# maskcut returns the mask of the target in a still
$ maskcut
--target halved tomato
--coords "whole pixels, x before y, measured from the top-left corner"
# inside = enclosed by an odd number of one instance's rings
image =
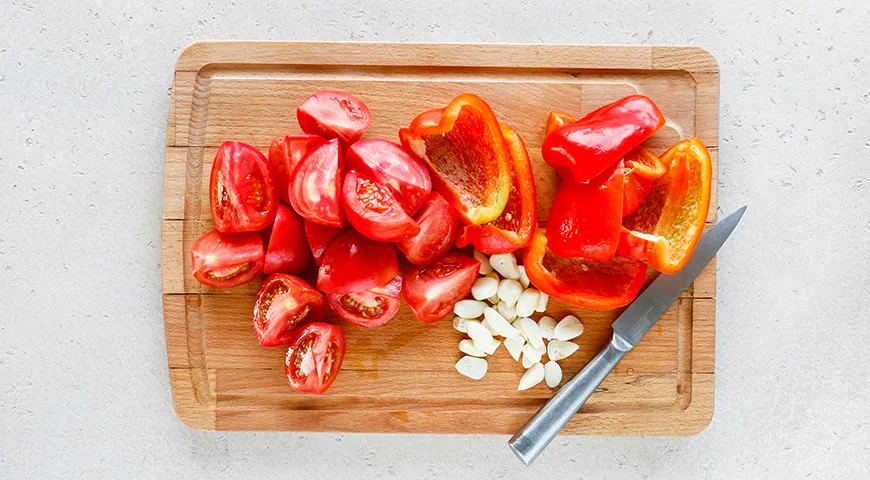
[[[395,143],[380,139],[373,139],[356,142],[349,147],[345,156],[346,165],[348,169],[355,169],[381,185],[388,187],[393,195],[401,204],[408,215],[414,215],[426,199],[432,188],[431,178],[425,165],[405,151],[403,147]]]
[[[326,141],[323,137],[317,135],[297,134],[276,137],[271,143],[268,156],[270,165],[280,197],[284,202],[289,203],[291,197],[289,191],[291,174],[294,172],[295,168],[309,150],[315,146]]]
[[[413,238],[397,243],[397,247],[402,251],[411,263],[418,265],[429,265],[447,252],[456,240],[459,230],[458,217],[452,206],[437,192],[432,192],[414,219],[419,226],[420,232]]]
[[[258,233],[254,232],[234,233],[222,233],[212,229],[199,237],[191,247],[192,268],[194,277],[202,284],[217,288],[230,288],[249,282],[263,271],[264,257],[262,241]]]
[[[417,319],[425,323],[431,323],[440,320],[450,314],[458,301],[467,297],[479,274],[480,262],[463,254],[452,252],[442,257],[430,266],[414,266],[407,269],[404,273],[402,291],[404,297]]]
[[[342,203],[346,215],[351,224],[362,234],[375,240],[387,242],[395,242],[411,238],[420,232],[420,228],[405,211],[387,187],[380,185],[367,176],[355,170],[350,170],[345,176],[342,186]]]
[[[292,340],[285,359],[285,374],[288,382],[293,389],[300,392],[319,394],[325,392],[335,380],[341,368],[345,353],[346,345],[344,334],[338,326],[317,322],[304,325],[296,328],[292,333]]]
[[[327,248],[344,230],[343,228],[331,227],[305,220],[304,222],[305,234],[316,264],[320,265],[323,254]]]
[[[397,258],[394,247],[390,244],[376,241],[368,238],[353,229],[348,229],[340,234],[330,245],[326,250],[323,256],[318,274],[317,285],[319,290],[328,293],[338,293],[361,292],[385,284],[397,274],[399,270]]]
[[[344,223],[344,216],[341,210],[340,197],[343,169],[342,151],[336,139],[316,146],[309,151],[298,164],[291,177],[289,191],[291,206],[305,219],[328,226],[341,227]]]
[[[298,325],[305,321],[320,321],[324,319],[326,314],[326,303],[322,294],[313,288],[303,280],[295,276],[287,274],[274,274],[264,282],[257,294],[253,312],[253,323],[258,342],[263,347],[286,345],[291,341],[291,330]]]
[[[272,227],[265,258],[264,272],[268,274],[277,273],[301,273],[309,264],[311,256],[304,232],[304,226],[303,219],[287,205],[281,203],[278,208],[278,212]]]
[[[402,275],[398,272],[395,277],[386,284],[363,292],[339,294],[326,294],[328,304],[332,311],[341,318],[351,323],[368,328],[384,325],[395,316],[399,309],[402,280]]]
[[[278,203],[278,192],[273,180],[268,161],[260,151],[249,145],[239,142],[224,142],[219,147],[213,163],[210,178],[210,203],[212,216],[216,229],[221,232],[251,232],[265,228],[274,220]]]
[[[368,107],[359,99],[345,92],[323,90],[315,93],[307,98],[297,109],[297,118],[301,128],[305,133],[319,135],[329,139],[338,139],[345,148],[359,139],[365,130],[371,125],[372,117]]]

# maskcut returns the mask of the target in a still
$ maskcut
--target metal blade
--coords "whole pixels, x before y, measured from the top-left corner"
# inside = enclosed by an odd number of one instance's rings
[[[714,256],[730,235],[747,209],[745,205],[719,222],[700,239],[692,256],[684,268],[672,275],[660,275],[617,319],[612,325],[615,336],[634,347],[644,335],[688,287]]]

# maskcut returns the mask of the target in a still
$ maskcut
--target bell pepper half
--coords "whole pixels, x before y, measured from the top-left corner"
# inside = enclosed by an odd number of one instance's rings
[[[523,262],[526,273],[534,286],[548,295],[580,307],[603,310],[613,309],[627,305],[635,298],[643,285],[648,267],[642,262],[618,257],[602,262],[578,258],[565,258],[557,255],[547,248],[548,241],[545,232],[538,231],[524,252]]]
[[[521,137],[510,127],[502,125],[501,129],[511,157],[511,185],[507,203],[500,216],[491,222],[481,225],[464,225],[456,242],[459,249],[471,243],[477,250],[487,254],[501,254],[513,252],[528,245],[537,226],[537,197],[534,177],[527,149]]]
[[[682,269],[692,254],[703,231],[710,203],[711,177],[711,160],[705,146],[697,138],[680,142],[669,149],[660,159],[668,166],[668,172],[656,182],[650,194],[634,213],[624,218],[617,255],[648,262],[651,267],[663,273],[672,274]]]
[[[462,94],[455,98],[442,110],[430,110],[416,117],[409,127],[401,129],[399,135],[405,148],[425,162],[432,173],[433,186],[456,210],[465,223],[478,225],[493,221],[500,216],[508,200],[511,184],[510,155],[496,117],[487,102],[472,94]]]
[[[632,95],[602,107],[573,122],[558,128],[547,136],[542,147],[542,156],[547,163],[555,168],[563,179],[571,175],[576,183],[586,183],[598,175],[662,127],[665,122],[664,117],[652,100],[642,95]]]

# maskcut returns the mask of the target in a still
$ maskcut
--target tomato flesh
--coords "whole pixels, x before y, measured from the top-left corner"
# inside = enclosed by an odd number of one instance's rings
[[[367,128],[371,125],[372,117],[368,107],[359,99],[345,92],[324,90],[311,94],[297,109],[297,118],[301,128],[305,133],[318,135],[330,139],[338,139],[345,148],[359,139]]]
[[[288,206],[281,204],[278,209],[274,225],[272,227],[265,258],[264,272],[268,274],[277,273],[288,273],[297,274],[303,272],[310,263],[311,256],[304,232],[304,223],[302,218]]]
[[[349,221],[360,233],[372,239],[387,242],[394,242],[411,238],[420,232],[420,228],[406,212],[392,194],[389,189],[376,183],[369,177],[355,170],[350,170],[345,177],[342,186],[342,205]]]
[[[326,298],[330,308],[341,318],[351,323],[368,328],[384,325],[395,316],[399,309],[402,280],[402,274],[397,275],[386,284],[366,291],[356,293],[334,294],[327,294]]]
[[[414,266],[407,269],[403,277],[402,294],[409,306],[418,320],[425,323],[435,322],[449,315],[458,301],[467,297],[478,276],[480,266],[480,262],[468,256],[454,252],[445,255],[429,266]]]
[[[357,142],[350,146],[346,153],[345,161],[348,169],[355,169],[379,184],[388,188],[393,195],[401,204],[408,215],[414,215],[425,201],[432,188],[431,178],[425,165],[405,151],[403,147],[395,143],[379,139],[371,139]]]
[[[249,282],[263,271],[264,259],[262,240],[256,232],[232,233],[222,233],[212,229],[199,237],[191,247],[192,268],[194,277],[202,284],[217,288],[231,288]]]
[[[287,345],[291,339],[291,329],[305,321],[322,321],[326,314],[326,302],[324,296],[300,278],[287,274],[276,274],[269,277],[263,284],[257,294],[253,312],[253,325],[260,346],[274,346]]]
[[[390,244],[372,240],[349,228],[340,234],[327,248],[322,258],[318,275],[317,286],[320,291],[327,293],[346,293],[361,292],[385,284],[398,273],[399,267],[394,247]]]
[[[277,136],[272,142],[269,149],[268,159],[281,200],[289,204],[291,196],[289,191],[291,175],[306,153],[312,148],[326,141],[323,137],[317,135],[300,134],[296,135]]]
[[[332,385],[340,371],[346,348],[346,341],[343,333],[338,326],[325,323],[315,322],[298,327],[291,332],[291,342],[285,360],[285,374],[288,382],[293,389],[300,392],[319,394],[324,392]]]
[[[213,163],[210,178],[210,204],[212,216],[216,229],[221,232],[248,232],[260,230],[266,227],[274,220],[278,203],[278,194],[267,159],[260,151],[249,145],[239,142],[224,142],[219,147]]]
[[[336,139],[318,145],[311,149],[303,158],[296,167],[290,180],[290,202],[295,211],[307,220],[327,226],[340,227],[344,225],[344,216],[341,209],[340,200],[343,166],[342,151]]]
[[[428,265],[434,262],[448,251],[456,240],[459,231],[458,216],[452,206],[437,192],[432,192],[414,219],[421,229],[418,235],[398,243],[397,247],[403,252],[410,262],[416,265]]]
[[[345,229],[334,227],[330,227],[306,220],[304,222],[305,234],[316,264],[320,265],[322,257],[326,249]]]

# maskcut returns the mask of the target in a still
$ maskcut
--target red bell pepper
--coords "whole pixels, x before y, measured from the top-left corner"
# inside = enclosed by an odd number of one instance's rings
[[[487,254],[500,254],[509,253],[527,246],[537,225],[537,198],[534,177],[527,149],[520,136],[510,127],[502,125],[501,129],[511,155],[512,164],[510,192],[506,206],[498,218],[484,225],[463,226],[456,245],[461,248],[471,243],[477,250]]]

